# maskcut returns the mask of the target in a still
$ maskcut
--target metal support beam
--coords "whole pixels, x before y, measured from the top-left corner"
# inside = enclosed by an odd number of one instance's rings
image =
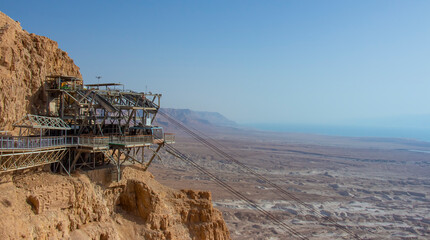
[[[158,155],[158,151],[160,150],[163,145],[164,144],[158,144],[158,148],[156,150],[153,154],[153,155],[147,164],[145,164],[144,168],[145,172],[153,160],[156,156],[160,158]]]
[[[73,161],[69,169],[69,171],[73,170],[75,167],[76,163],[80,156],[82,152],[81,151],[77,151],[77,152]]]

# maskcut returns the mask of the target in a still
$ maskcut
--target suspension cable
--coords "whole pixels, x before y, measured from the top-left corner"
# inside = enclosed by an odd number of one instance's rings
[[[314,209],[313,206],[307,204],[302,200],[297,197],[293,194],[285,190],[276,184],[247,166],[236,159],[205,139],[203,138],[175,119],[171,117],[163,111],[159,111],[159,114],[178,127],[193,138],[200,143],[204,145],[216,153],[220,156],[227,159],[231,162],[236,164],[255,176],[260,180],[266,183],[277,190],[283,194],[281,196],[278,192],[274,192],[285,200],[287,200],[283,195],[288,197],[307,209],[319,218],[329,222],[339,229],[350,235],[352,237],[358,240],[362,240],[357,234],[353,232],[349,229],[344,226],[339,224],[331,217],[322,215],[322,214]],[[213,142],[217,142],[216,141],[212,139]]]
[[[279,220],[272,214],[244,195],[235,189],[225,182],[223,181],[207,170],[199,165],[191,159],[172,146],[170,145],[165,145],[165,150],[176,157],[185,162],[190,164],[198,170],[204,174],[205,174],[211,178],[219,185],[243,201],[249,206],[261,213],[271,220],[275,224],[287,231],[293,236],[300,239],[307,240],[308,238],[304,236],[292,227],[285,223]]]

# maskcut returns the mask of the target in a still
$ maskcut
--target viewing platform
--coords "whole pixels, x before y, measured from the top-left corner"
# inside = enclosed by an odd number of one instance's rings
[[[175,134],[166,133],[163,138],[156,138],[152,135],[120,136],[99,137],[79,136],[32,137],[16,136],[0,136],[0,172],[5,172],[12,171],[54,163],[60,162],[62,158],[66,156],[69,149],[78,149],[85,152],[105,152],[111,149],[118,149],[146,147],[156,144],[160,146],[164,144],[171,144],[175,142]]]
[[[93,137],[85,136],[47,136],[41,137],[11,136],[0,136],[0,152],[5,153],[23,152],[32,151],[39,151],[43,150],[70,147],[97,148],[109,149],[112,146],[119,146],[127,148],[131,147],[148,146],[155,144],[171,144],[175,143],[175,135],[170,133],[165,133],[163,138],[157,138],[152,135],[121,136],[115,136],[101,137],[97,136]]]

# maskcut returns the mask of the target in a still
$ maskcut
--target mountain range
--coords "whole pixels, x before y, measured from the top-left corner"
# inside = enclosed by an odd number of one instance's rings
[[[226,118],[226,117],[221,114],[217,112],[195,111],[188,109],[181,109],[165,108],[160,109],[168,115],[178,121],[188,126],[191,126],[195,128],[221,127],[239,127],[239,125],[235,122]],[[164,127],[169,128],[171,125],[167,120],[162,117],[158,117],[156,122],[160,125]]]

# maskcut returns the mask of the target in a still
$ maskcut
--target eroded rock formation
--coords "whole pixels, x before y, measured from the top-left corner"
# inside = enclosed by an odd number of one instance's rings
[[[113,239],[194,239],[208,239],[219,240],[230,239],[229,232],[220,212],[212,206],[210,193],[190,190],[176,191],[157,183],[149,172],[145,172],[137,166],[124,167],[122,181],[113,182],[106,180],[111,178],[109,168],[85,173],[77,173],[72,176],[54,174],[44,171],[32,169],[0,175],[0,239],[98,239],[102,240]],[[45,107],[43,89],[44,80],[47,75],[66,75],[81,78],[79,70],[67,53],[59,49],[57,43],[45,37],[30,34],[23,30],[19,23],[0,12],[0,129],[11,130],[13,123],[28,113],[43,114]],[[96,184],[96,177],[103,179]]]
[[[53,41],[46,37],[31,34],[21,28],[20,23],[15,21],[0,11],[0,114],[0,128],[7,130],[12,130],[12,124],[21,118],[27,113],[43,113],[46,107],[43,97],[43,84],[47,75],[66,75],[81,78],[79,67],[77,67],[67,53],[58,48],[57,42]]]
[[[228,230],[220,212],[212,206],[210,192],[186,190],[179,191],[173,190],[158,183],[149,172],[144,172],[136,166],[131,166],[124,169],[123,179],[119,183],[114,182],[106,185],[93,183],[85,174],[77,173],[72,177],[40,171],[30,171],[9,176],[9,179],[3,177],[0,186],[0,216],[0,239],[158,239],[186,239],[219,240],[230,239]],[[110,172],[107,168],[103,174]]]

